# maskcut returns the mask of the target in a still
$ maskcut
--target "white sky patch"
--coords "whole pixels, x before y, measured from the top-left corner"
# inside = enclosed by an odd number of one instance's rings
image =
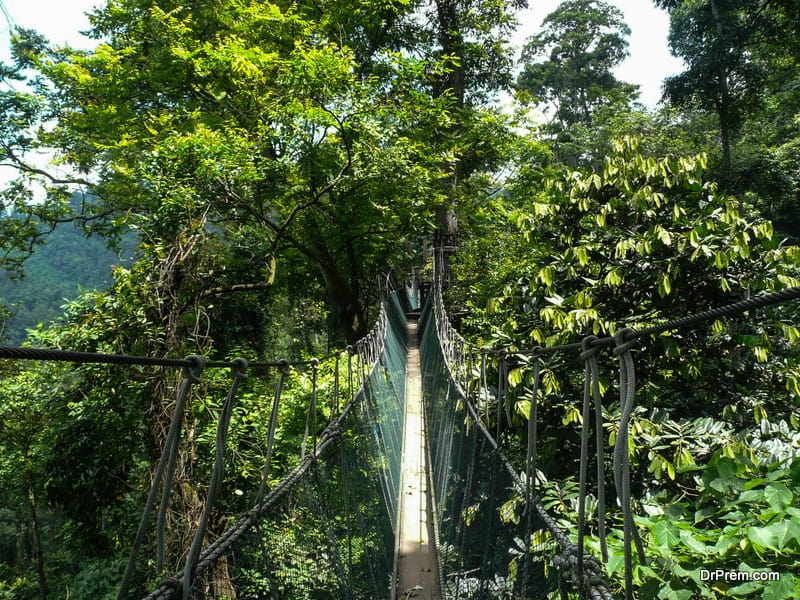
[[[68,44],[78,48],[91,48],[95,43],[80,33],[89,29],[89,21],[85,14],[95,7],[105,4],[102,0],[0,0],[4,6],[14,25],[38,31],[56,45]],[[0,59],[8,60],[8,24],[4,17],[0,17],[0,30],[2,34],[0,41]]]
[[[95,7],[103,4],[102,0],[0,0],[4,10],[0,17],[0,61],[10,64],[10,35],[12,26],[36,30],[47,38],[56,46],[69,45],[76,48],[87,49],[94,47],[96,42],[81,34],[90,27],[86,14]],[[35,168],[44,169],[58,177],[69,177],[69,172],[62,167],[51,165],[52,154],[45,151],[28,153],[24,158],[27,163]],[[17,170],[7,166],[0,166],[0,189],[17,176]],[[33,188],[35,201],[43,199],[45,191],[37,186]]]

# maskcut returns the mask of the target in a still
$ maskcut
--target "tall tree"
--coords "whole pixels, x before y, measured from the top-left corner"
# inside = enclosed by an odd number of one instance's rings
[[[600,0],[570,0],[559,5],[557,9],[545,18],[541,32],[529,38],[523,50],[523,68],[516,86],[538,100],[553,105],[556,131],[565,131],[574,125],[591,126],[595,114],[601,107],[618,103],[627,104],[637,96],[637,87],[617,80],[612,71],[627,55],[629,29],[618,9]]]
[[[656,5],[667,10],[670,16],[670,46],[673,54],[683,59],[687,66],[685,71],[666,80],[664,88],[666,98],[676,105],[693,105],[715,112],[718,117],[722,163],[722,182],[729,188],[733,187],[732,147],[746,118],[762,103],[771,57],[785,56],[784,52],[797,50],[792,32],[797,30],[796,20],[800,15],[797,3],[767,0],[755,2],[739,0],[705,0],[697,3],[680,0],[654,0]],[[767,53],[763,52],[766,46],[771,48]]]
[[[107,230],[125,224],[139,227],[153,247],[163,246],[164,300],[180,287],[195,300],[269,285],[282,252],[298,251],[317,266],[340,331],[351,342],[365,331],[372,273],[392,258],[390,247],[379,237],[403,235],[417,218],[424,218],[424,199],[439,164],[430,159],[439,122],[447,123],[448,101],[417,93],[425,63],[387,52],[377,57],[362,46],[357,52],[370,56],[372,70],[382,70],[381,78],[360,71],[354,50],[329,38],[330,20],[308,20],[302,6],[257,1],[192,7],[148,0],[122,0],[93,14],[91,35],[103,42],[92,53],[51,48],[32,32],[19,32],[15,47],[17,66],[39,72],[37,96],[49,108],[29,119],[56,117],[58,123],[37,141],[54,148],[88,180],[100,200],[78,218],[98,218],[93,227]],[[249,245],[255,257],[234,285],[221,285],[208,275],[214,261],[208,257],[193,277],[187,277],[209,238],[233,236],[244,229],[250,234],[235,243]],[[163,303],[162,320],[186,310],[185,299]],[[7,139],[7,156],[25,168],[14,149],[14,139]]]
[[[513,53],[507,40],[517,24],[516,11],[527,7],[527,0],[433,0],[422,13],[424,21],[418,24],[421,39],[427,40],[425,46],[417,46],[417,51],[426,51],[426,46],[433,49],[434,55],[444,61],[445,69],[434,78],[433,93],[439,97],[452,98],[455,106],[454,117],[448,130],[448,137],[457,141],[454,152],[441,164],[446,175],[440,180],[442,190],[442,200],[436,208],[435,224],[437,233],[443,234],[443,241],[458,235],[459,229],[460,186],[472,173],[496,162],[504,134],[490,124],[499,122],[491,116],[485,121],[486,111],[480,108],[499,91],[509,89],[512,82]],[[496,150],[488,150],[494,141],[498,141]],[[481,130],[483,139],[474,134]]]

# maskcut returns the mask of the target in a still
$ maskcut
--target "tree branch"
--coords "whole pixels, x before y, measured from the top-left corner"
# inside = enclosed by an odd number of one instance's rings
[[[233,293],[253,291],[262,291],[270,288],[272,284],[268,282],[263,282],[259,283],[237,284],[226,286],[220,286],[206,290],[201,294],[201,298],[229,293]]]
[[[306,202],[299,204],[295,206],[276,232],[276,236],[271,246],[270,253],[274,255],[277,245],[297,215],[302,211],[316,204],[338,184],[343,178],[346,172],[351,168],[353,161],[351,145],[345,133],[345,127],[343,122],[339,116],[321,102],[317,101],[321,109],[332,117],[336,122],[345,148],[346,160],[337,173],[325,186],[313,193],[312,198]]]
[[[51,184],[60,185],[73,184],[78,185],[93,186],[90,182],[81,178],[73,178],[65,179],[59,178],[44,170],[32,166],[26,163],[16,155],[12,149],[5,143],[0,143],[0,146],[12,162],[10,163],[0,163],[0,166],[8,166],[19,170],[26,173],[40,175],[50,180]]]

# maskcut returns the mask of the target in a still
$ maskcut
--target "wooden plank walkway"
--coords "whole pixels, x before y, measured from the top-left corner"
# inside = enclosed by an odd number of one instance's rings
[[[437,600],[441,598],[441,590],[438,579],[437,552],[435,545],[434,526],[431,495],[428,483],[427,451],[417,330],[417,322],[409,319],[406,388],[406,407],[402,461],[401,492],[396,565],[397,589],[397,600]]]

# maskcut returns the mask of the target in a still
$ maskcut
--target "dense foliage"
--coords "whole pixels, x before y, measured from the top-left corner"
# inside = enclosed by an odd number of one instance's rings
[[[635,104],[636,88],[612,74],[626,53],[629,25],[612,5],[595,0],[565,1],[526,42],[518,69],[507,41],[523,0],[401,0],[321,3],[244,0],[186,4],[165,0],[112,0],[91,14],[92,51],[55,47],[34,31],[15,31],[12,64],[0,66],[6,86],[0,94],[0,159],[20,173],[1,195],[0,266],[14,279],[25,272],[34,289],[13,303],[38,312],[49,295],[69,296],[59,319],[30,333],[26,344],[67,349],[175,357],[196,353],[213,358],[307,358],[351,343],[368,329],[385,283],[421,263],[435,227],[461,235],[447,298],[463,332],[476,343],[517,350],[650,325],[800,282],[800,221],[800,80],[797,3],[790,0],[655,0],[671,16],[670,48],[687,66],[665,83],[663,104],[651,110]],[[644,341],[636,350],[637,392],[631,453],[637,522],[647,547],[648,565],[635,566],[639,598],[796,598],[800,589],[793,558],[800,550],[798,432],[800,428],[800,357],[796,307],[791,304]],[[0,598],[113,597],[174,407],[177,371],[4,362],[0,367]],[[541,461],[545,503],[565,522],[574,522],[581,374],[570,356],[553,354],[543,364]],[[215,427],[230,374],[209,371],[193,394],[183,439],[164,570],[137,581],[141,589],[180,563],[211,467]],[[230,515],[247,509],[261,466],[275,373],[249,379],[234,415],[226,498],[212,518],[212,535],[224,530]],[[69,250],[58,250],[66,227],[77,235],[92,234],[117,252],[123,239],[134,240],[136,259],[77,297],[40,279],[73,279]],[[296,373],[281,408],[272,477],[276,482],[297,459],[311,388],[310,375]],[[532,379],[530,359],[513,355],[509,379],[518,412],[503,436],[512,458],[521,461]],[[711,565],[731,570],[770,569],[783,573],[779,581],[731,585],[701,580],[700,570]],[[600,365],[610,445],[619,421],[615,362]],[[615,498],[611,495],[610,578],[620,586],[622,564]],[[55,175],[26,162],[30,152],[47,148],[72,175]],[[57,253],[46,266],[27,259],[38,245],[49,242]],[[318,372],[320,390],[330,392],[336,375],[329,361]],[[497,107],[497,92],[516,90],[513,110]],[[255,566],[242,591],[262,586]],[[298,534],[299,555],[319,541]],[[329,395],[318,416],[327,420],[332,409]],[[231,574],[220,569],[214,576],[231,584]],[[266,531],[283,538],[291,528]]]

